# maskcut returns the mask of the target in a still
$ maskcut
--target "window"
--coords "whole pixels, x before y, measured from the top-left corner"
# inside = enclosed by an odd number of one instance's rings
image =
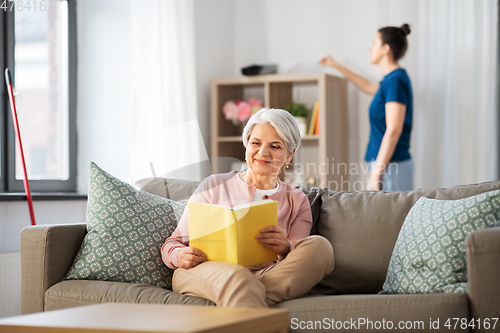
[[[26,164],[31,190],[35,192],[72,192],[76,190],[76,25],[75,0],[0,0],[0,13],[2,56],[2,76],[6,67],[10,69],[15,88],[16,106]],[[23,192],[23,169],[14,131],[5,81],[2,77],[0,145],[1,153],[1,191],[6,192]]]

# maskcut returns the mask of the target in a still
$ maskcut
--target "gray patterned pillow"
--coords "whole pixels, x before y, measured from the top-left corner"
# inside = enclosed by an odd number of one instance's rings
[[[440,200],[421,197],[411,209],[406,218],[400,232],[391,257],[388,271],[382,293],[388,294],[450,292],[468,293],[466,263],[465,240],[470,232],[481,229],[500,225],[500,189],[470,197],[457,200]]]
[[[161,246],[175,229],[186,205],[186,201],[178,202],[137,190],[132,186],[114,177],[100,168],[92,161],[90,169],[90,180],[87,211],[87,233],[71,268],[64,279],[69,280],[79,279],[139,283],[143,283],[171,289],[172,270],[165,266],[161,258]]]

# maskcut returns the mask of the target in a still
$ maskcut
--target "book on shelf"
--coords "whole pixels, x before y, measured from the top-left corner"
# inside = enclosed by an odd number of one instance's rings
[[[253,265],[278,260],[275,252],[258,242],[256,237],[264,227],[278,225],[277,212],[277,202],[272,200],[264,200],[235,206],[233,208],[212,204],[188,202],[189,226],[189,238],[190,246],[202,250],[207,256],[208,260],[228,262],[245,266]]]
[[[319,106],[319,101],[316,101],[314,104],[308,132],[308,135],[318,134],[314,132],[317,130],[317,129],[319,117],[318,118]]]
[[[314,135],[319,135],[320,129],[320,108],[319,101],[317,101],[317,110],[316,121],[314,129]]]

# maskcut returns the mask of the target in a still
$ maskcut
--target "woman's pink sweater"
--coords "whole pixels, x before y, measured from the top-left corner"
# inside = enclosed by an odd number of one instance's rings
[[[309,236],[312,225],[312,215],[309,202],[307,196],[301,191],[278,180],[279,184],[279,188],[277,192],[269,196],[265,196],[261,199],[271,199],[278,202],[278,226],[285,230],[290,244],[290,250],[292,250],[294,242]],[[252,202],[256,188],[239,181],[237,174],[240,171],[234,171],[228,173],[212,175],[203,180],[189,200],[196,202],[216,204],[229,207]],[[188,218],[188,210],[187,206],[176,229],[163,245],[161,250],[164,263],[170,268],[174,269],[178,268],[177,254],[179,250],[189,245]],[[278,256],[279,261],[284,257]]]

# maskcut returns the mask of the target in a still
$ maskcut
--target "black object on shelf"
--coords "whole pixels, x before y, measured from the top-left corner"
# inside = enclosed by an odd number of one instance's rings
[[[256,75],[270,74],[274,74],[278,72],[277,71],[278,66],[276,65],[249,65],[251,66],[243,67],[241,70],[243,75],[251,76]]]

